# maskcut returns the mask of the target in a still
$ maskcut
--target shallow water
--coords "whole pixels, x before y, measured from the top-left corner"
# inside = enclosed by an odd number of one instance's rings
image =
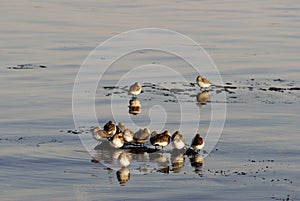
[[[275,200],[279,199],[300,200],[299,188],[300,184],[299,141],[300,100],[299,57],[299,14],[300,6],[296,0],[280,1],[253,1],[249,2],[231,1],[166,1],[160,4],[153,2],[144,3],[128,1],[116,2],[100,2],[91,0],[84,3],[77,1],[54,1],[50,2],[20,1],[1,2],[0,12],[1,31],[0,60],[0,81],[1,103],[0,123],[1,129],[0,140],[1,158],[0,156],[1,200],[187,200]],[[110,102],[112,96],[118,120],[135,129],[148,126],[158,129],[162,121],[166,120],[166,128],[175,131],[178,127],[179,104],[188,104],[184,113],[191,115],[182,120],[188,129],[181,130],[189,143],[194,134],[192,126],[195,122],[194,113],[200,112],[200,131],[205,137],[211,118],[212,105],[227,105],[225,128],[217,145],[209,155],[203,159],[202,167],[195,168],[187,156],[179,172],[171,166],[170,145],[162,155],[166,155],[170,168],[167,174],[153,167],[139,172],[133,162],[129,168],[131,173],[130,178],[125,185],[120,185],[117,179],[117,171],[109,168],[104,164],[91,162],[92,157],[83,146],[78,135],[90,135],[90,133],[76,133],[72,113],[72,91],[76,75],[84,59],[98,44],[115,35],[128,30],[145,27],[167,28],[185,34],[200,44],[209,54],[217,65],[226,88],[213,87],[208,90],[212,98],[204,105],[198,107],[196,99],[200,89],[188,83],[193,82],[196,76],[189,68],[185,68],[186,63],[172,55],[153,51],[143,51],[132,53],[114,63],[104,77],[104,85],[97,88],[96,100],[97,118],[101,124],[112,118]],[[153,79],[141,81],[144,87],[143,93],[138,97],[142,105],[141,115],[134,116],[128,114],[128,103],[130,98],[126,93],[126,86],[120,82],[120,87],[113,90],[103,87],[110,87],[132,66],[151,64],[147,72],[147,76]],[[172,80],[172,75],[166,80],[160,80],[161,71],[154,70],[154,64],[169,66],[182,72],[189,82]],[[28,64],[26,69],[10,68],[21,64]],[[135,155],[133,161],[146,160],[143,156]],[[225,103],[218,99],[222,94],[227,96]],[[161,108],[167,110],[167,120],[163,115]],[[131,74],[123,79],[131,79],[135,76]],[[154,161],[148,162],[152,165],[162,164]],[[143,73],[136,71],[140,80]]]

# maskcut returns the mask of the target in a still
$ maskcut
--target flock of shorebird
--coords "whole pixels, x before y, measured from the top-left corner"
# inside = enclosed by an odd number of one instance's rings
[[[94,139],[100,142],[103,140],[108,139],[111,145],[116,148],[120,148],[128,146],[139,146],[143,147],[145,143],[149,140],[151,144],[155,147],[160,147],[162,148],[168,146],[172,141],[172,146],[176,149],[180,150],[184,148],[188,145],[180,132],[176,131],[172,136],[170,131],[166,130],[161,133],[157,133],[156,131],[150,132],[149,128],[140,129],[136,132],[134,132],[130,129],[126,128],[120,121],[117,126],[113,121],[108,121],[101,130],[100,127],[94,127],[92,131]],[[199,150],[203,148],[204,144],[204,140],[198,132],[192,140],[190,146],[188,150],[198,153]],[[135,97],[141,93],[142,89],[141,84],[137,82],[130,86],[128,91],[128,95]],[[200,75],[199,75],[196,80],[199,87],[204,88],[210,87],[212,83],[208,80]]]

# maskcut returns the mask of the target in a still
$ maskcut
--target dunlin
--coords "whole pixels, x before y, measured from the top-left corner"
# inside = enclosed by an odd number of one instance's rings
[[[123,137],[123,134],[121,133],[116,133],[116,135],[115,133],[111,139],[110,139],[112,146],[116,148],[120,148],[123,147],[125,141]]]
[[[171,139],[172,141],[172,146],[176,149],[183,149],[185,147],[186,143],[185,139],[183,137],[180,133],[181,132],[177,131],[172,135]]]
[[[135,133],[134,138],[135,143],[143,145],[145,143],[146,143],[150,135],[150,132],[148,128],[143,128],[145,129],[140,129]]]
[[[121,122],[119,122],[117,126],[117,130],[119,130],[117,132],[123,133],[125,130],[126,129],[123,123]]]
[[[126,128],[123,133],[124,140],[128,143],[132,143],[134,141],[133,136],[134,138],[134,132],[131,130],[127,128]]]
[[[158,133],[155,131],[153,131],[150,136],[150,142],[154,147],[155,145],[154,146],[155,143],[155,137]]]
[[[200,134],[198,132],[195,137],[193,139],[191,143],[191,147],[197,152],[198,150],[202,149],[204,145],[204,141]]]
[[[112,135],[108,134],[108,132],[104,130],[102,130],[98,127],[95,127],[93,130],[93,135],[94,139],[98,141],[102,141],[104,137],[105,138],[110,138],[111,136]]]
[[[212,83],[208,80],[200,75],[199,75],[196,80],[199,87],[204,88],[210,87]]]
[[[139,82],[135,82],[132,86],[131,84],[129,91],[128,90],[128,95],[131,95],[136,96],[141,93],[142,88]]]
[[[116,133],[117,129],[115,123],[112,121],[110,121],[104,125],[104,130],[108,132],[108,134],[113,135]]]
[[[152,137],[152,139],[150,139],[151,144],[155,146],[161,146],[162,148],[166,146],[170,143],[171,134],[170,133],[168,130],[165,130],[163,133],[157,134]]]

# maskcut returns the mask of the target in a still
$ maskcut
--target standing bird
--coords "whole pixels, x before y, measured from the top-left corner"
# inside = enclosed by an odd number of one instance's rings
[[[104,137],[105,138],[110,138],[111,136],[112,135],[108,134],[108,132],[104,130],[102,130],[98,127],[95,127],[93,130],[93,138],[98,141],[102,141]]]
[[[153,131],[150,136],[150,141],[151,145],[155,146],[155,148],[157,147],[154,145],[155,143],[155,137],[158,133],[155,131]]]
[[[123,133],[117,133],[115,134],[114,134],[112,138],[110,140],[112,146],[116,148],[120,148],[123,147],[125,141],[123,137]]]
[[[107,133],[108,131],[108,134],[113,135],[116,133],[117,129],[115,123],[112,121],[110,121],[104,125],[104,129]]]
[[[203,148],[204,144],[204,140],[203,139],[199,133],[197,133],[195,137],[192,139],[191,146],[196,152]]]
[[[135,82],[132,86],[131,84],[129,91],[128,90],[128,95],[131,95],[136,96],[141,93],[142,88],[139,82]]]
[[[172,135],[171,139],[172,141],[172,145],[174,148],[179,150],[184,148],[186,144],[186,142],[182,135],[181,135],[179,131],[177,131]]]
[[[135,140],[133,138],[134,136],[134,132],[131,130],[127,128],[123,131],[123,135],[125,142],[130,143],[131,143]]]
[[[126,128],[122,122],[119,122],[117,126],[118,130],[117,128],[118,131],[116,132],[120,132],[123,133],[124,132]]]
[[[151,144],[155,146],[155,147],[157,146],[161,146],[162,148],[166,146],[170,143],[171,135],[171,133],[167,130],[166,130],[162,133],[154,135],[151,139],[150,137],[150,140]]]
[[[147,128],[143,128],[145,129],[140,129],[135,133],[134,138],[134,142],[143,146],[144,143],[146,143],[150,135],[150,130]]]
[[[200,75],[199,75],[196,80],[197,83],[199,87],[203,88],[207,88],[211,86],[212,83],[208,80]]]

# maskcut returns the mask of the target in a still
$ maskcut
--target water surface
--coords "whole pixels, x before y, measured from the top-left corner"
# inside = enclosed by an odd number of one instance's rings
[[[1,102],[0,106],[1,182],[1,200],[187,200],[273,200],[282,199],[299,200],[299,134],[299,90],[271,91],[270,87],[288,88],[300,86],[299,73],[299,30],[299,4],[296,0],[276,1],[167,1],[163,3],[149,2],[122,1],[102,2],[91,0],[86,2],[74,1],[56,1],[48,2],[26,1],[1,2],[0,15],[1,29],[0,61],[0,82]],[[77,133],[71,133],[75,129],[72,116],[72,93],[74,81],[81,64],[89,53],[100,43],[116,34],[133,29],[151,27],[165,28],[177,31],[190,37],[206,49],[217,65],[224,82],[237,87],[226,92],[227,100],[227,113],[226,122],[221,138],[212,153],[203,160],[203,167],[195,170],[187,157],[179,173],[171,171],[167,174],[155,171],[151,171],[140,174],[132,174],[125,186],[121,186],[117,179],[116,172],[99,163],[91,163],[91,157],[81,144]],[[137,52],[123,58],[114,64],[106,75],[106,80],[113,80],[125,72],[128,67],[149,64],[161,64],[184,70],[186,64],[178,58],[157,52]],[[172,97],[163,95],[159,87],[140,94],[140,98],[143,104],[141,116],[130,116],[138,126],[146,126],[150,123],[149,109],[157,103],[170,110],[168,129],[173,131],[177,129],[178,102],[172,102]],[[201,112],[200,128],[205,136],[210,121],[211,109],[210,103],[199,108],[195,102],[199,89],[179,82],[173,85],[178,89],[192,89],[182,96],[179,102],[194,104],[194,109]],[[96,98],[97,116],[101,124],[110,119],[110,105],[109,98],[114,95],[104,96],[108,92],[99,86]],[[128,116],[127,105],[130,98],[125,92],[116,90],[122,94],[115,99],[116,106],[125,110],[118,117],[125,120]],[[34,64],[32,69],[9,69],[20,64]],[[155,70],[151,84],[163,85]],[[195,78],[191,71],[183,71],[192,83]],[[217,97],[217,88],[212,88],[210,92],[212,97]],[[188,142],[195,133],[184,132]],[[193,122],[192,118],[184,120],[188,123]],[[43,64],[48,68],[39,68]],[[155,109],[152,118],[156,117]]]

